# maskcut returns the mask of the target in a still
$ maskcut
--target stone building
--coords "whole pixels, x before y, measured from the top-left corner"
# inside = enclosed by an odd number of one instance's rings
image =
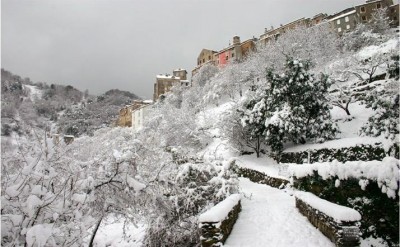
[[[148,100],[144,100],[146,101],[141,101],[137,106],[132,112],[132,128],[135,130],[140,130],[142,127],[143,129],[144,122],[148,114],[150,108],[153,102],[154,101]]]
[[[212,50],[203,49],[197,59],[198,64],[196,68],[192,70],[192,77],[196,74],[203,65],[207,64],[211,64],[218,67],[223,67],[227,65],[231,61],[240,61],[245,58],[248,53],[256,49],[256,38],[249,39],[241,43],[239,36],[234,36],[231,44],[227,47],[217,52]]]
[[[146,100],[134,100],[131,105],[127,105],[121,109],[120,108],[119,115],[117,122],[117,126],[124,127],[132,127],[134,123],[135,119],[134,116],[134,112],[144,106],[152,105],[152,101]]]
[[[355,6],[344,10],[338,13],[332,15],[327,18],[330,25],[335,32],[340,35],[347,31],[354,30],[358,23],[367,23],[373,20],[373,14],[377,9],[381,9],[386,8],[388,16],[392,26],[398,26],[398,5],[393,5],[393,0],[367,0],[366,3]]]
[[[365,4],[358,5],[354,7],[356,11],[359,21],[363,23],[367,23],[372,20],[372,16],[373,12],[377,9],[386,8],[388,8],[393,5],[393,1],[391,0],[367,0]]]
[[[393,4],[388,7],[388,15],[391,22],[390,25],[393,27],[398,27],[399,25],[399,4]]]
[[[260,37],[258,43],[261,45],[266,45],[269,41],[274,40],[275,40],[281,35],[288,31],[296,28],[300,26],[310,26],[310,19],[308,18],[301,18],[281,26],[277,28],[271,27],[271,29],[265,28],[265,32]]]
[[[229,46],[223,49],[215,54],[215,65],[221,68],[222,67],[226,66],[229,62],[234,61],[240,61],[244,59],[248,53],[255,49],[256,46],[255,39],[249,39],[243,42],[240,41],[240,37],[238,36],[234,36],[232,42],[233,40],[232,45]]]
[[[216,54],[219,52],[212,50],[206,49],[202,49],[202,50],[197,58],[197,65],[192,71],[192,76],[196,74],[200,69],[203,65],[208,64],[216,65]]]
[[[154,102],[162,95],[170,91],[172,87],[176,85],[189,86],[189,82],[187,79],[187,71],[183,69],[176,69],[178,70],[173,70],[173,74],[172,75],[166,74],[165,75],[161,74],[156,76],[156,82],[154,83],[154,87],[153,100]]]
[[[132,112],[131,105],[126,105],[126,106],[121,109],[120,109],[118,118],[117,122],[117,126],[124,127],[130,127],[132,124]]]
[[[353,30],[356,26],[358,22],[358,19],[357,14],[355,8],[349,8],[328,17],[328,21],[333,31],[340,35],[347,31]]]

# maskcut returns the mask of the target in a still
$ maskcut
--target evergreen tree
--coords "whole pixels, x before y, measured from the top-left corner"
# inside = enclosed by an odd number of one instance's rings
[[[255,138],[261,136],[265,137],[267,144],[271,147],[272,151],[282,152],[284,142],[291,141],[298,143],[305,143],[307,139],[313,138],[320,142],[334,138],[338,131],[337,127],[331,120],[330,112],[329,111],[330,107],[327,99],[328,89],[331,83],[327,76],[323,75],[317,80],[313,74],[308,72],[311,63],[288,59],[284,74],[276,74],[273,69],[267,69],[267,85],[263,92],[259,94],[258,100],[252,100],[244,106],[247,110],[243,113],[242,121],[243,125],[247,126],[251,129],[250,134]]]
[[[398,91],[398,81],[396,80],[387,85],[384,91],[374,91],[367,95],[366,100],[367,106],[375,110],[375,114],[369,118],[367,123],[361,128],[360,134],[362,135],[375,136],[373,137],[379,136],[383,134],[386,139],[398,140],[398,135],[400,131],[400,126],[398,122],[400,116],[399,99],[400,95]],[[392,90],[389,89],[393,86]]]

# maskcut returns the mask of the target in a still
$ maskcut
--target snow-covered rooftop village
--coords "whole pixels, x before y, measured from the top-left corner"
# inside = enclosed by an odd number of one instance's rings
[[[153,82],[146,82],[150,90],[146,97],[109,85],[112,89],[97,95],[69,84],[32,80],[7,67],[8,57],[1,68],[1,246],[91,246],[205,247],[214,246],[239,247],[399,246],[399,128],[399,46],[399,3],[391,0],[363,0],[357,5],[348,4],[333,13],[315,13],[310,17],[292,18],[285,24],[266,28],[257,35],[243,38],[233,32],[227,43],[217,47],[195,46],[198,56],[190,58],[195,67],[182,69],[182,64],[164,64],[165,71],[152,74]],[[25,13],[7,0],[2,11],[10,16],[35,14],[35,8]],[[78,49],[77,59],[87,59],[85,49]],[[44,38],[40,41],[49,46],[56,45]],[[6,24],[2,28],[5,32],[15,24]],[[185,40],[185,47],[191,47],[191,40]],[[13,59],[25,60],[23,53]],[[54,72],[66,73],[67,67]],[[57,29],[57,35],[62,35],[64,29]],[[308,0],[301,3],[308,9]],[[109,1],[114,5],[124,1]],[[160,37],[160,42],[172,42]],[[13,46],[17,47],[23,43],[15,42]]]

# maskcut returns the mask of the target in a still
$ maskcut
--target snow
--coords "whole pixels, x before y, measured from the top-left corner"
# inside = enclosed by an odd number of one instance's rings
[[[232,208],[237,205],[241,198],[242,197],[238,194],[233,194],[228,197],[210,209],[199,216],[199,222],[220,222],[224,220],[228,215]]]
[[[301,165],[293,164],[289,164],[288,170],[289,174],[298,178],[299,178],[311,175],[316,171],[324,179],[332,178],[337,176],[339,180],[344,180],[351,178],[359,179],[359,184],[362,189],[364,189],[368,183],[365,179],[376,181],[384,194],[385,192],[389,198],[395,198],[396,194],[395,192],[398,188],[398,184],[400,180],[399,170],[400,168],[400,164],[399,160],[392,157],[386,157],[381,161],[350,161],[343,163],[337,161],[320,163],[306,164]]]
[[[179,81],[180,77],[177,77],[172,75],[157,75],[156,78],[159,79],[178,79]]]
[[[282,167],[282,165],[278,164],[275,160],[269,157],[264,156],[264,157],[257,158],[255,154],[250,155],[240,156],[235,159],[236,160],[236,164],[240,167],[246,168],[258,171],[267,175],[271,177],[286,179],[287,178],[280,175],[280,171]]]
[[[24,87],[28,88],[30,92],[30,95],[29,95],[32,102],[36,101],[34,100],[40,99],[42,98],[42,94],[43,92],[35,86],[31,85],[26,85],[25,83]]]
[[[359,137],[359,132],[362,126],[367,122],[369,117],[376,113],[370,108],[366,108],[365,105],[358,102],[354,102],[349,104],[349,110],[351,114],[349,117],[344,110],[336,106],[331,109],[331,113],[332,119],[337,121],[338,126],[341,132],[338,137],[342,138],[355,137]],[[348,122],[349,118],[355,118]]]
[[[227,247],[245,247],[250,246],[255,247],[274,246],[285,247],[289,246],[318,247],[322,246],[331,247],[336,246],[308,221],[307,218],[300,214],[295,205],[295,201],[294,197],[284,191],[265,185],[252,183],[247,178],[240,178],[240,187],[244,195],[241,201],[242,209],[230,235],[224,245]]]
[[[368,46],[362,49],[358,54],[358,58],[361,59],[366,59],[371,57],[377,54],[380,54],[387,53],[394,50],[395,52],[396,50],[397,52],[400,41],[396,38],[397,39],[391,39],[386,42],[379,45],[374,45]]]
[[[110,217],[102,221],[94,240],[94,247],[138,247],[142,246],[142,241],[146,231],[146,228],[144,224],[137,224],[137,226],[131,223],[127,222],[124,223],[124,219],[117,219],[114,217]],[[88,244],[89,238],[86,240]]]
[[[295,191],[295,196],[303,201],[312,207],[322,212],[326,215],[331,217],[337,222],[342,222],[357,221],[361,220],[361,216],[359,212],[351,208],[339,205],[320,198],[309,192]]]
[[[309,150],[330,149],[338,149],[347,147],[351,147],[359,145],[370,145],[374,146],[377,144],[382,143],[384,150],[388,150],[393,143],[383,137],[376,138],[374,137],[370,137],[364,136],[366,137],[352,137],[339,139],[335,140],[327,141],[323,143],[311,143],[302,145],[292,146],[285,149],[284,152],[301,152]]]
[[[133,178],[128,175],[127,178],[127,182],[129,186],[129,187],[133,188],[136,192],[138,192],[142,190],[146,187],[146,185],[140,182]]]
[[[27,231],[26,236],[27,245],[28,247],[33,246],[41,247],[46,245],[50,237],[53,233],[52,228],[53,228],[53,224],[40,224],[32,227]]]

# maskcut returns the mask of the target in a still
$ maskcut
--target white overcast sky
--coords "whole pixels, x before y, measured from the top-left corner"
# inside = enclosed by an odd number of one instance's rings
[[[40,81],[74,86],[81,90],[88,89],[90,94],[100,94],[110,89],[116,88],[130,91],[144,98],[151,98],[156,74],[171,73],[174,68],[185,68],[190,72],[196,64],[197,57],[202,48],[218,50],[227,46],[234,35],[238,35],[245,40],[263,33],[265,27],[278,26],[302,17],[311,17],[320,12],[331,14],[366,1],[359,0],[144,0],[1,0],[1,67],[23,77],[29,77],[35,82]]]

